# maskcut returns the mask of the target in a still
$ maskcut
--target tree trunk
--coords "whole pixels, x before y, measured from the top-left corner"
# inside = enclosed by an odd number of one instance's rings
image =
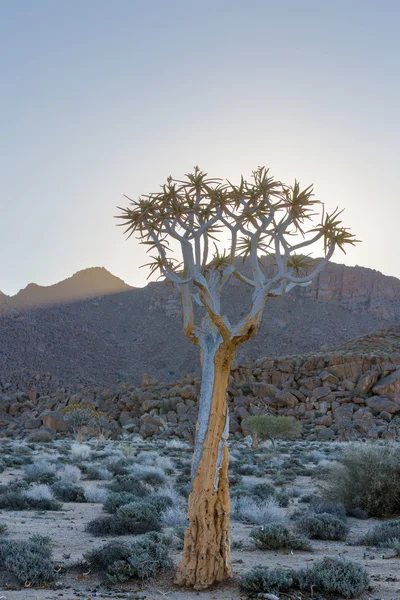
[[[78,425],[77,427],[77,431],[76,440],[78,443],[82,443],[83,439],[83,427],[82,425]]]
[[[175,580],[178,585],[204,589],[216,582],[220,582],[231,576],[230,533],[230,507],[228,470],[229,454],[226,441],[229,433],[229,420],[226,394],[230,373],[230,366],[235,350],[234,344],[223,342],[220,337],[217,341],[209,339],[202,342],[202,364],[203,370],[200,396],[198,421],[196,431],[195,449],[192,466],[192,478],[193,486],[189,498],[188,513],[189,525],[185,533],[183,556]]]

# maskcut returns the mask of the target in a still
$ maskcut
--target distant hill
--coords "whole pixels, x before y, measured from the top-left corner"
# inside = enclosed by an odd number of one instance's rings
[[[113,385],[125,381],[137,383],[143,373],[147,372],[167,381],[199,369],[199,352],[183,335],[180,292],[168,283],[151,283],[144,288],[132,288],[102,268],[85,269],[54,286],[43,287],[32,284],[13,297],[6,297],[0,316],[0,389],[23,390],[35,385],[50,389],[64,388],[77,389]],[[243,362],[260,357],[310,353],[339,344],[348,339],[367,335],[400,322],[400,280],[369,269],[339,265],[332,262],[311,287],[294,290],[285,297],[268,299],[260,333],[238,350],[238,359]],[[222,306],[233,321],[239,320],[248,308],[251,292],[234,281],[227,286]]]
[[[30,283],[23,289],[13,296],[6,296],[0,292],[0,301],[4,300],[10,308],[16,308],[20,309],[25,308],[39,307],[85,299],[98,296],[103,296],[133,289],[119,278],[113,275],[103,267],[96,267],[79,271],[72,276],[58,283],[48,286],[41,286],[34,283]]]

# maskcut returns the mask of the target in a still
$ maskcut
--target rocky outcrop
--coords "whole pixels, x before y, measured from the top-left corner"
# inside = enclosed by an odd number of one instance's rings
[[[263,358],[246,365],[233,361],[228,391],[228,400],[230,408],[230,433],[237,439],[249,434],[247,420],[250,415],[273,414],[292,416],[302,423],[303,437],[312,440],[371,438],[400,438],[400,400],[398,392],[400,377],[400,354],[387,356],[320,354],[313,356],[278,358]],[[62,416],[63,407],[78,403],[89,403],[112,416],[116,432],[140,433],[144,438],[176,436],[192,440],[197,418],[197,403],[201,379],[192,375],[171,383],[159,384],[146,374],[140,388],[129,384],[72,394],[62,389],[41,397],[34,388],[28,392],[3,394],[0,398],[0,435],[4,437],[16,437],[30,434],[33,429],[40,428],[62,436],[67,428]]]

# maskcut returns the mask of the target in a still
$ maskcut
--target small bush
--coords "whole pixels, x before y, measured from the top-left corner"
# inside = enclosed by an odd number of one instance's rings
[[[27,442],[32,443],[52,443],[54,439],[50,432],[43,430],[44,431],[40,431],[34,432],[27,437]]]
[[[0,523],[0,535],[5,535],[3,534],[7,533],[8,529],[7,525],[4,523]]]
[[[266,500],[274,496],[276,492],[274,486],[269,483],[265,482],[263,483],[257,484],[251,487],[249,491],[251,492],[252,496],[261,500]]]
[[[258,549],[264,550],[277,550],[285,548],[289,548],[295,550],[312,551],[312,547],[307,539],[294,535],[285,525],[274,523],[265,526],[254,528],[250,534],[250,535]]]
[[[364,568],[360,565],[350,560],[339,557],[325,557],[313,565],[310,569],[297,572],[294,577],[295,585],[302,590],[310,591],[315,589],[324,594],[338,594],[347,598],[351,598],[359,596],[367,589],[369,582],[369,578]]]
[[[104,505],[106,503],[109,493],[105,488],[99,487],[92,487],[90,488],[84,489],[84,494],[86,502],[93,503],[99,503]]]
[[[359,564],[340,557],[326,557],[312,565],[310,569],[297,571],[293,570],[273,569],[261,566],[255,567],[241,577],[240,582],[242,590],[253,596],[264,593],[273,593],[286,592],[293,588],[303,590],[311,593],[317,591],[324,594],[335,594],[350,598],[361,595],[368,587],[369,579],[365,569]]]
[[[262,503],[256,502],[249,498],[237,498],[232,503],[232,512],[233,518],[241,522],[250,523],[257,525],[262,525],[283,522],[285,519],[285,512],[275,499],[271,498]]]
[[[263,593],[275,594],[279,592],[284,592],[289,590],[293,584],[293,578],[290,571],[282,569],[271,569],[267,567],[257,566],[252,568],[249,572],[243,575],[240,579],[240,585],[242,590],[247,593],[256,596]]]
[[[294,439],[299,437],[302,427],[300,422],[291,417],[268,415],[262,415],[258,416],[252,416],[247,419],[249,429],[251,430],[253,439],[253,446],[256,447],[258,439],[263,440],[270,440],[274,446],[275,444],[275,439]]]
[[[81,478],[81,472],[79,468],[75,466],[71,465],[66,465],[63,469],[58,472],[57,476],[62,482],[71,483],[78,483]]]
[[[35,463],[26,466],[25,471],[25,480],[28,482],[34,482],[38,483],[45,484],[53,483],[56,478],[55,474],[56,470],[55,466],[45,461],[39,461]]]
[[[139,497],[130,493],[126,492],[121,492],[117,493],[113,492],[108,492],[107,497],[103,505],[103,511],[112,514],[116,513],[118,509],[122,506],[130,503],[135,501],[139,499]]]
[[[185,507],[181,505],[175,505],[177,506],[172,506],[165,511],[162,516],[162,522],[163,526],[167,527],[180,528],[185,528],[188,526],[187,511]]]
[[[344,505],[348,513],[355,509],[363,509],[367,511],[369,516],[383,518],[400,512],[400,449],[393,446],[353,446],[343,453],[340,464],[328,471],[321,484],[325,498]]]
[[[311,539],[332,540],[344,540],[347,536],[349,530],[347,525],[340,519],[331,514],[321,513],[322,514],[307,515],[299,519],[296,524],[299,530]]]
[[[326,514],[330,514],[340,519],[345,522],[347,521],[346,512],[344,505],[322,499],[315,495],[311,500],[310,504],[310,508],[311,512],[318,514],[324,513]]]
[[[56,498],[64,502],[86,502],[85,492],[83,488],[73,483],[61,481],[53,484],[52,489]]]
[[[139,497],[147,496],[149,492],[144,487],[140,481],[138,481],[136,477],[130,476],[117,476],[112,482],[107,485],[108,489],[114,492],[127,492]]]
[[[86,530],[96,536],[109,535],[123,535],[130,534],[137,535],[154,531],[159,531],[161,527],[157,513],[151,505],[141,502],[132,502],[132,503],[121,507],[117,509],[117,513],[110,516],[97,518],[89,522],[86,527]]]
[[[360,542],[369,546],[388,546],[388,542],[396,539],[400,539],[400,520],[391,520],[377,525],[365,535],[365,536]]]
[[[73,443],[71,447],[71,455],[77,460],[89,460],[91,456],[92,452],[90,446],[85,444]]]
[[[51,559],[51,549],[49,545],[49,538],[38,536],[34,536],[28,541],[16,541],[2,540],[0,547],[0,567],[10,571],[18,579],[19,583],[26,585],[37,585],[47,583],[54,579],[54,565]]]
[[[158,533],[150,533],[128,544],[120,544],[117,542],[110,543],[97,550],[92,551],[85,555],[85,557],[93,571],[98,571],[104,573],[109,581],[113,583],[119,583],[124,582],[132,578],[147,579],[153,577],[161,570],[166,570],[172,568],[173,564],[169,554],[170,539]]]

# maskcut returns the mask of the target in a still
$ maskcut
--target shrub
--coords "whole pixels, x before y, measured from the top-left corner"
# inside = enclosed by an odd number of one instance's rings
[[[275,496],[275,490],[274,486],[269,483],[265,482],[263,483],[257,484],[251,487],[250,491],[253,496],[261,500],[265,500],[271,497]]]
[[[66,502],[86,502],[85,492],[83,488],[73,483],[65,482],[61,481],[53,484],[52,489],[56,498],[59,500]]]
[[[85,555],[85,559],[89,562],[90,567],[95,571],[99,571],[105,574],[107,578],[113,583],[118,583],[126,581],[133,577],[141,579],[147,579],[155,576],[158,571],[172,568],[173,564],[169,554],[170,539],[158,533],[150,533],[128,544],[120,544],[117,542],[113,542],[104,546]]]
[[[53,493],[48,485],[41,484],[37,484],[27,491],[23,492],[23,496],[24,496],[30,508],[40,510],[50,510],[55,511],[60,510],[62,506],[61,503],[54,499]]]
[[[293,439],[300,436],[302,426],[300,422],[291,417],[268,415],[262,415],[258,416],[252,416],[247,419],[248,426],[252,433],[253,443],[253,447],[257,448],[258,439],[271,441],[275,448],[275,439]]]
[[[105,488],[99,487],[92,487],[90,488],[84,489],[84,494],[86,502],[93,503],[100,503],[104,505],[108,498],[109,492]]]
[[[94,406],[89,404],[73,404],[63,408],[63,416],[70,429],[76,437],[77,442],[82,442],[83,432],[83,427],[90,427],[94,425],[96,418],[96,414],[97,412]]]
[[[342,503],[348,513],[355,509],[363,509],[367,511],[369,516],[383,517],[398,513],[400,509],[400,450],[393,446],[382,447],[366,446],[353,446],[343,453],[340,464],[328,472],[322,485],[324,498],[332,501]]]
[[[4,523],[0,523],[0,535],[5,535],[3,534],[7,533],[8,528],[6,524]]]
[[[16,511],[21,510],[25,510],[29,508],[28,499],[23,495],[21,491],[8,491],[10,492],[0,493],[0,509],[10,510],[14,510]]]
[[[367,533],[361,541],[361,543],[370,546],[388,546],[388,542],[396,539],[400,539],[400,520],[391,520],[377,525],[371,530]]]
[[[352,598],[360,595],[367,589],[369,582],[369,578],[364,568],[360,565],[350,560],[339,557],[325,557],[316,563],[310,569],[297,572],[294,577],[295,586],[301,589],[310,591],[315,589],[324,594],[338,594],[348,598]]]
[[[111,473],[105,468],[97,465],[91,464],[82,465],[82,470],[86,476],[86,479],[91,480],[108,480],[112,478]]]
[[[307,591],[312,593],[316,591],[325,594],[336,594],[351,598],[361,595],[368,587],[369,579],[365,569],[359,564],[340,557],[326,557],[315,563],[310,569],[297,571],[293,570],[276,569],[260,566],[255,567],[241,577],[240,582],[242,590],[254,596],[265,593],[271,593],[286,592],[292,588]]]
[[[89,460],[91,456],[92,452],[91,447],[85,444],[74,443],[71,447],[71,454],[75,459],[80,460]]]
[[[52,443],[54,439],[53,435],[50,432],[43,430],[31,433],[27,438],[27,442],[32,443]]]
[[[39,461],[25,467],[25,480],[28,482],[35,482],[45,484],[54,482],[56,478],[55,474],[56,470],[55,466],[46,461]]]
[[[4,460],[0,459],[0,473],[4,472],[6,468],[6,462],[5,464]]]
[[[312,547],[307,539],[295,535],[283,524],[275,523],[259,527],[253,529],[250,535],[257,547],[262,550],[277,550],[285,548],[296,550],[312,551]]]
[[[156,511],[158,515],[162,515],[166,511],[173,506],[174,503],[171,497],[167,495],[155,494],[154,496],[150,497],[149,501]]]
[[[256,502],[249,498],[238,498],[232,501],[232,514],[235,519],[246,523],[250,523],[258,525],[262,525],[281,522],[285,520],[285,512],[273,497],[262,503]]]
[[[108,492],[107,497],[103,505],[103,511],[112,514],[116,513],[118,509],[122,506],[138,500],[139,497],[127,492],[121,492],[117,493],[113,492]]]
[[[62,482],[73,483],[77,483],[81,478],[81,472],[79,468],[75,466],[71,465],[66,465],[63,469],[59,471],[57,475],[58,479],[62,480]]]
[[[157,513],[152,506],[141,502],[132,502],[132,503],[121,507],[117,509],[117,514],[105,517],[99,517],[89,522],[86,527],[86,530],[96,536],[109,535],[124,535],[131,534],[136,535],[154,531],[159,531],[161,527]]]
[[[149,492],[145,489],[141,482],[136,479],[138,478],[131,476],[126,476],[117,476],[114,481],[113,481],[107,485],[108,489],[114,492],[127,492],[137,496],[142,497],[147,496]]]
[[[249,572],[243,575],[240,579],[240,585],[242,590],[247,593],[252,595],[256,595],[264,593],[271,594],[288,591],[293,586],[293,579],[290,571],[282,569],[271,569],[267,567],[257,566],[252,568]]]
[[[188,521],[186,513],[186,508],[180,504],[176,506],[172,506],[165,511],[162,516],[162,523],[165,527],[182,528],[186,528],[188,525]]]
[[[317,514],[323,513],[332,515],[340,519],[345,522],[347,521],[346,515],[346,511],[344,505],[322,499],[317,496],[313,496],[311,500],[310,505],[310,510]]]
[[[300,518],[296,524],[299,530],[311,539],[332,540],[344,540],[347,536],[349,530],[347,525],[340,519],[331,514],[321,513],[322,514],[307,515]]]
[[[49,538],[38,536],[34,536],[27,541],[16,541],[2,540],[0,547],[0,567],[5,569],[11,571],[21,584],[28,585],[36,585],[51,582],[54,578],[54,565],[51,559],[51,549],[49,545]]]

